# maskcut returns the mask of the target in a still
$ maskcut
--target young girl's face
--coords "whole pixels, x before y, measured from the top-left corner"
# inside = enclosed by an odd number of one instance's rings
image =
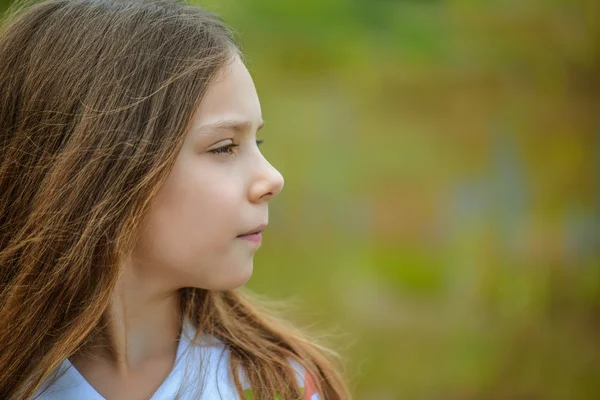
[[[133,270],[138,278],[150,278],[167,287],[196,287],[215,290],[227,290],[243,285],[251,276],[253,268],[253,257],[260,244],[238,236],[268,222],[268,202],[283,189],[284,178],[262,155],[256,143],[256,133],[262,124],[261,107],[251,76],[241,60],[237,56],[233,63],[226,65],[209,85],[203,100],[193,116],[193,121],[168,182],[161,188],[145,223],[142,236],[134,254]],[[222,146],[238,145],[228,149]],[[213,124],[221,124],[220,129]],[[229,123],[238,127],[228,127]]]

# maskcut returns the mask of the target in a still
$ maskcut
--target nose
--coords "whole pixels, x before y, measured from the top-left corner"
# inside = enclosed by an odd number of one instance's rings
[[[281,173],[276,169],[262,156],[262,162],[260,167],[257,172],[257,178],[251,186],[249,195],[252,202],[259,203],[268,201],[280,193],[284,185],[284,179]]]

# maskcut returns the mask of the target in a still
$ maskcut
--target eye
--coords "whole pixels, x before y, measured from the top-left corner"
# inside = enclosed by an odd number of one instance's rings
[[[233,154],[235,153],[228,151],[234,147],[240,146],[239,145],[231,144],[210,151],[210,153],[218,155],[223,154]]]
[[[240,145],[233,144],[229,144],[229,145],[224,146],[210,151],[210,153],[218,155],[221,155],[234,154],[231,150],[232,148],[237,147]],[[257,140],[256,143],[259,148],[264,142],[264,140]]]

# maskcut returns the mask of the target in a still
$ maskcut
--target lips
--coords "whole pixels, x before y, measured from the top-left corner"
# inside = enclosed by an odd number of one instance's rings
[[[250,235],[252,234],[261,233],[267,226],[267,224],[262,224],[240,235],[237,237]]]

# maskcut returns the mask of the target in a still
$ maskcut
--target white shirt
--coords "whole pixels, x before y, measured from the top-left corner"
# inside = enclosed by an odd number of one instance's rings
[[[239,399],[233,380],[229,372],[229,352],[221,341],[213,338],[203,340],[201,345],[195,345],[191,343],[195,330],[191,323],[186,323],[183,328],[177,350],[175,364],[171,372],[149,400],[196,400]],[[67,358],[59,367],[56,372],[60,376],[52,384],[52,377],[45,382],[32,399],[41,400],[107,400],[96,391],[70,362]],[[294,360],[289,360],[297,375],[299,386],[304,387],[304,368]],[[239,373],[241,381],[247,399],[252,399],[250,387],[243,373]],[[320,396],[308,387],[303,398],[309,400],[321,400]]]

